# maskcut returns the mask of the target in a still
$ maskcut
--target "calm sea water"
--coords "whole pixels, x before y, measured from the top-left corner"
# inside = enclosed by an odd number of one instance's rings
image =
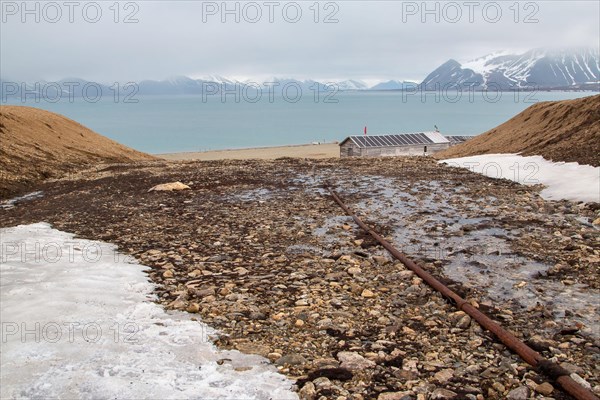
[[[403,94],[399,92],[341,92],[332,97],[337,103],[325,102],[325,97],[315,98],[312,93],[293,103],[280,96],[270,99],[265,95],[259,102],[235,101],[233,95],[227,98],[194,96],[137,96],[138,103],[124,103],[123,99],[103,98],[94,103],[76,99],[72,102],[66,100],[53,103],[29,99],[24,103],[13,99],[9,103],[42,108],[62,114],[77,121],[99,133],[138,150],[153,153],[209,150],[339,141],[351,134],[363,134],[363,128],[367,125],[369,134],[384,134],[432,130],[436,124],[444,135],[477,135],[497,126],[534,103],[542,101],[569,99],[592,95],[582,92],[497,93],[486,98],[482,93],[473,93],[471,98],[464,92],[458,100],[454,94],[438,95],[437,100],[432,93],[424,97],[417,94]]]

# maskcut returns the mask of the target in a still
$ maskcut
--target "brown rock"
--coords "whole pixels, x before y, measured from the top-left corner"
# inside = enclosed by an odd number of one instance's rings
[[[549,383],[547,382],[543,382],[545,383],[540,384],[535,387],[536,392],[546,396],[551,395],[554,390],[553,386]]]
[[[410,396],[411,392],[384,392],[386,393],[381,393],[377,398],[377,400],[397,400],[410,399]]]
[[[456,325],[456,327],[462,329],[466,329],[470,326],[471,322],[471,317],[468,315],[464,315],[458,322]]]
[[[375,297],[375,295],[372,291],[368,289],[364,289],[361,294],[362,297],[367,298],[371,298]]]
[[[303,357],[304,356],[294,353],[283,356],[274,362],[276,363],[275,364],[280,366],[289,365],[294,365],[292,366],[305,364],[308,361]]]
[[[387,257],[383,256],[373,256],[373,259],[377,264],[384,265],[390,262],[390,261]]]
[[[522,386],[517,388],[510,391],[507,395],[507,400],[527,400],[529,397],[530,392],[528,387],[524,386]]]
[[[454,375],[454,371],[451,369],[443,369],[435,374],[434,377],[439,383],[444,384],[448,382]]]
[[[270,347],[256,343],[248,342],[239,342],[235,344],[235,348],[241,352],[248,354],[254,354],[262,356],[267,357],[270,352]]]
[[[351,371],[355,371],[360,370],[367,368],[372,368],[376,366],[375,362],[366,359],[358,353],[352,352],[347,352],[346,351],[338,353],[337,357],[341,364],[341,368],[347,369]]]
[[[170,303],[169,302],[169,307],[173,309],[179,310],[183,310],[187,308],[187,303],[184,301],[180,299],[177,299]]]
[[[307,382],[298,392],[299,398],[302,400],[314,400],[316,397],[316,390],[314,384],[311,382]]]
[[[431,395],[430,399],[449,400],[457,398],[457,393],[451,391],[446,389],[440,388],[436,388],[431,394]]]
[[[187,190],[191,189],[189,186],[182,183],[178,181],[174,182],[173,182],[162,184],[157,185],[148,190],[148,192],[157,191],[174,191]]]

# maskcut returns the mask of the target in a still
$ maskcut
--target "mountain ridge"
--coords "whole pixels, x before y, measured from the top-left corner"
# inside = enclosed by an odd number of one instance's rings
[[[280,89],[292,86],[307,91],[352,91],[413,90],[417,88],[421,90],[446,90],[450,89],[501,90],[505,91],[518,89],[569,90],[589,90],[600,91],[600,58],[598,49],[560,49],[556,50],[539,48],[519,54],[502,51],[488,54],[463,63],[451,58],[432,71],[419,83],[406,80],[390,80],[368,85],[363,81],[357,79],[335,80],[330,82],[323,80],[284,78],[273,78],[266,80],[246,80],[242,81],[217,75],[211,75],[196,79],[185,76],[173,76],[164,80],[142,80],[138,82],[132,82],[136,94],[145,95],[178,95],[214,93],[223,90],[268,91],[276,87]],[[116,91],[113,84],[98,83],[79,78],[62,79],[56,82],[41,81],[36,84],[4,80],[0,78],[0,94],[3,100],[9,97],[22,97],[25,92],[30,94],[43,93],[47,97],[52,98],[61,94],[76,97],[84,96],[85,85],[94,86],[93,90],[100,90],[106,94]]]
[[[433,71],[421,82],[420,87],[425,90],[436,90],[453,87],[466,88],[506,90],[525,89],[592,89],[599,90],[600,74],[600,58],[598,49],[545,49],[541,48],[530,50],[521,54],[513,54],[502,52],[489,54],[462,64],[452,58]]]

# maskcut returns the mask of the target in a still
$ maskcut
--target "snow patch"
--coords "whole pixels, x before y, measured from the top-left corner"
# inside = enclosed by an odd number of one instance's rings
[[[189,314],[166,311],[152,301],[153,284],[148,281],[144,266],[130,262],[110,244],[76,238],[71,234],[52,229],[47,223],[0,229],[0,285],[2,336],[0,360],[1,399],[25,398],[131,399],[136,398],[186,399],[296,399],[297,395],[290,390],[292,382],[278,373],[264,358],[233,351],[219,351],[208,339],[213,330],[205,324],[191,320]]]
[[[43,197],[43,192],[41,191],[36,191],[24,195],[22,196],[12,198],[0,204],[0,209],[8,209],[13,208],[19,203],[32,200]]]
[[[476,73],[484,76],[499,65],[492,62],[497,58],[503,56],[510,55],[510,52],[506,51],[500,51],[492,53],[486,55],[461,64],[461,68],[466,69],[470,69]]]
[[[563,199],[587,202],[600,202],[600,168],[587,165],[581,165],[575,162],[554,162],[547,160],[540,156],[522,156],[515,154],[490,154],[450,159],[439,161],[452,166],[466,168],[478,173],[494,178],[511,180],[526,185],[542,184],[546,187],[539,194],[544,198],[550,200],[559,200]]]

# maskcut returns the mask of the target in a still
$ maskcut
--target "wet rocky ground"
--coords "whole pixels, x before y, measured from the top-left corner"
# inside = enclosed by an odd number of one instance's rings
[[[358,215],[425,268],[537,350],[573,373],[573,377],[600,395],[600,232],[598,224],[600,204],[544,201],[538,194],[540,189],[492,179],[421,158],[380,159],[168,162],[108,166],[42,185],[37,193],[0,210],[0,227],[43,221],[86,238],[108,241],[152,269],[149,277],[158,284],[157,299],[169,309],[186,310],[219,330],[217,345],[265,356],[284,373],[296,379],[301,399],[568,399],[558,386],[531,368],[425,284],[363,232],[340,209],[322,186],[329,183]],[[192,189],[174,192],[147,192],[154,185],[180,180]]]

